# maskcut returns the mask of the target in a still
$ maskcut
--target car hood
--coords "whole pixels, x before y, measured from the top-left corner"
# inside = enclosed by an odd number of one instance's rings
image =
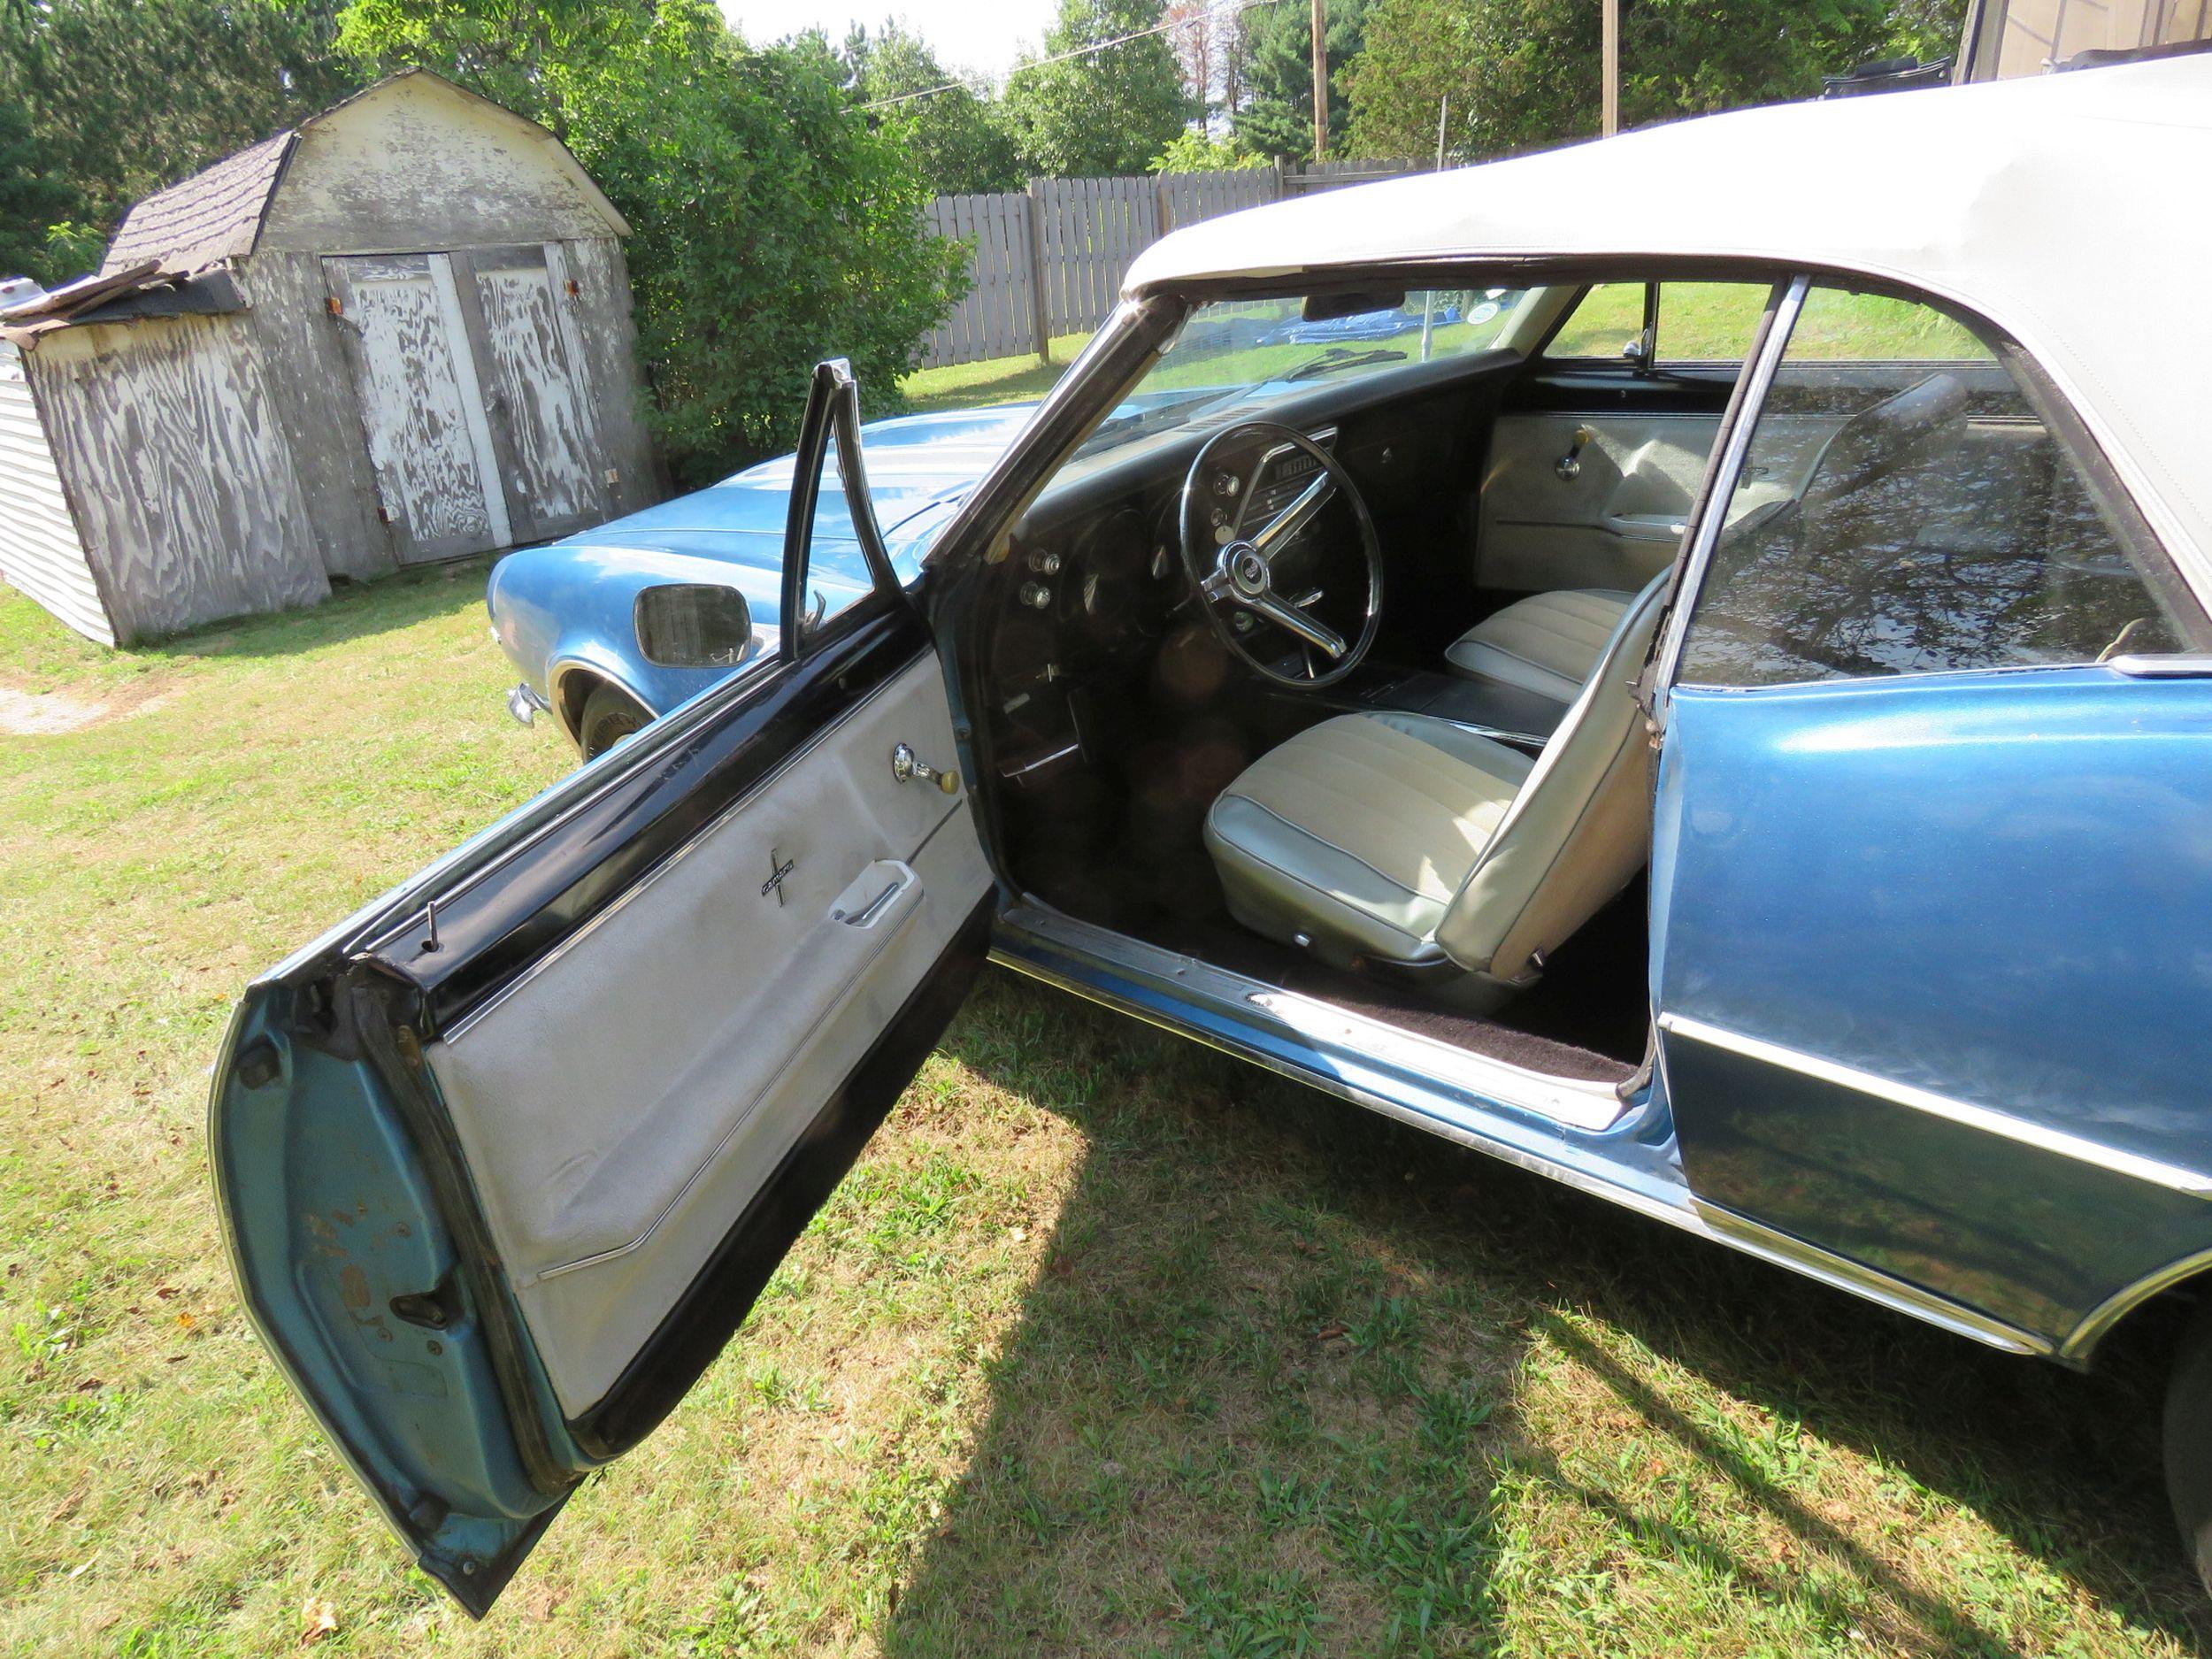
[[[1028,420],[1036,404],[1025,403],[991,408],[902,416],[869,423],[862,427],[863,452],[878,520],[902,573],[913,574],[927,541]],[[767,570],[780,570],[795,458],[787,455],[757,464],[715,484],[566,539],[560,546],[653,548]],[[812,564],[819,574],[865,585],[849,515],[840,495],[826,489],[819,503]]]

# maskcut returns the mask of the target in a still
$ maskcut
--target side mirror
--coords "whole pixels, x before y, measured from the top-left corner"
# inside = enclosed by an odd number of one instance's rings
[[[1649,329],[1640,332],[1622,346],[1620,356],[1636,373],[1645,373],[1650,372],[1654,352],[1654,344]]]
[[[634,605],[634,626],[641,653],[650,662],[659,666],[690,668],[734,668],[753,648],[752,618],[746,595],[733,588],[707,583],[660,584],[640,590]]]

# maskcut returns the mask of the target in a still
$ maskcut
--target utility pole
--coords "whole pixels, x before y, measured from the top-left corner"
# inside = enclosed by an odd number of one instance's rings
[[[1325,39],[1326,0],[1310,0],[1311,43],[1311,71],[1314,110],[1313,123],[1313,162],[1317,165],[1325,159],[1328,136],[1328,83]],[[1618,0],[1606,0],[1609,6]]]
[[[1601,108],[1601,135],[1611,136],[1619,131],[1620,52],[1619,0],[1601,0],[1601,50],[1602,70]]]

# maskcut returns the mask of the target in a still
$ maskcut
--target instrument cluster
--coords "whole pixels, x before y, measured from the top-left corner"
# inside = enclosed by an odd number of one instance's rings
[[[1022,578],[1013,591],[1017,606],[1057,623],[1077,641],[1106,645],[1133,634],[1148,637],[1160,632],[1167,612],[1182,595],[1172,504],[1156,514],[1148,514],[1138,503],[1126,503],[1099,514],[1068,534],[1055,535],[1021,551]]]

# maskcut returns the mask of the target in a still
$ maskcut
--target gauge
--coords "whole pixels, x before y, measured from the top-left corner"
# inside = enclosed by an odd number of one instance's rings
[[[1139,598],[1148,571],[1151,537],[1141,514],[1126,505],[1104,514],[1079,535],[1069,557],[1071,583],[1076,601],[1073,609],[1085,631],[1101,641],[1110,641],[1127,628],[1138,625]]]

